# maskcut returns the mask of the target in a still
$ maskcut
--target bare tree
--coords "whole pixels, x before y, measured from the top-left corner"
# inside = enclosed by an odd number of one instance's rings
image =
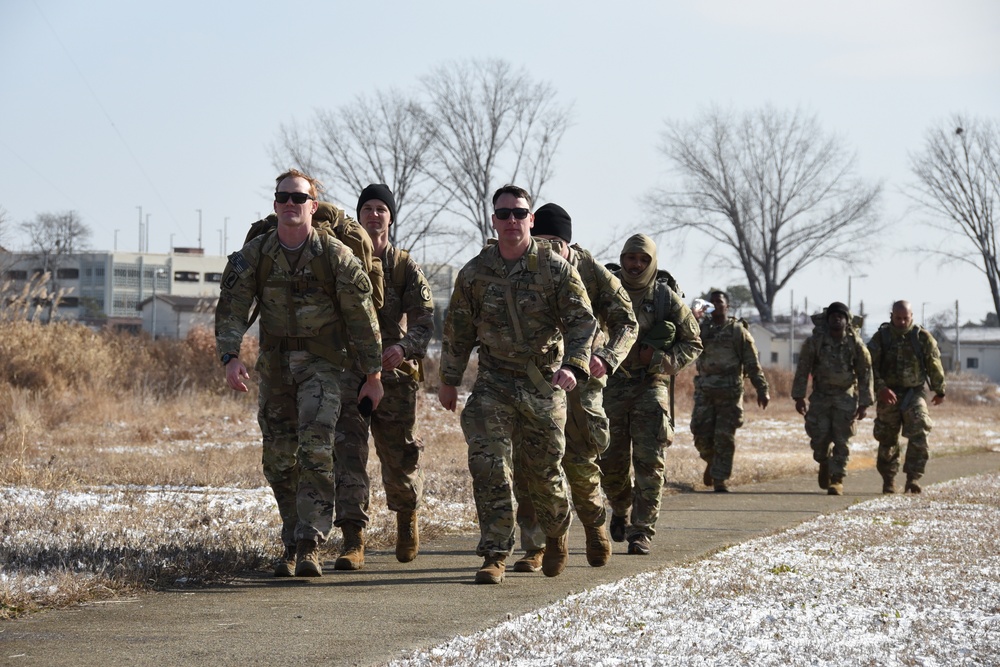
[[[935,127],[928,130],[922,152],[910,155],[911,168],[918,181],[907,188],[908,195],[920,206],[936,216],[928,224],[971,246],[974,252],[961,252],[938,248],[921,248],[927,252],[972,265],[984,274],[990,287],[995,313],[1000,313],[1000,266],[998,258],[997,210],[1000,203],[1000,126],[995,120],[972,118],[956,115],[942,127]]]
[[[557,102],[555,89],[548,83],[535,82],[524,69],[515,70],[505,61],[493,59],[453,62],[440,67],[421,80],[427,97],[423,120],[433,135],[427,172],[443,190],[447,210],[472,226],[477,241],[484,242],[491,236],[492,193],[503,183],[516,183],[527,189],[537,200],[553,173],[552,160],[569,122],[570,110]]]
[[[399,220],[390,229],[392,244],[409,249],[419,244],[443,242],[449,235],[449,230],[436,223],[443,207],[435,197],[439,187],[426,173],[425,161],[433,137],[417,102],[394,90],[376,92],[371,98],[360,96],[350,103],[333,110],[320,110],[308,125],[291,124],[281,126],[278,139],[271,149],[273,164],[280,169],[286,168],[290,162],[326,183],[332,194],[348,206],[369,183],[386,183],[393,191]]]
[[[62,257],[83,251],[88,247],[91,231],[74,210],[60,213],[46,213],[38,214],[33,222],[24,222],[20,226],[29,238],[29,251],[44,262],[44,270],[53,271],[57,268]]]
[[[659,189],[648,196],[648,203],[663,217],[654,230],[659,233],[694,230],[706,235],[722,248],[710,254],[745,273],[753,300],[763,321],[772,321],[775,296],[795,274],[818,260],[837,260],[851,265],[870,247],[870,235],[880,226],[877,211],[882,185],[871,185],[854,175],[856,157],[847,151],[839,139],[824,132],[814,116],[766,107],[744,113],[739,119],[714,107],[692,122],[668,121],[661,149],[681,177],[682,190]]]

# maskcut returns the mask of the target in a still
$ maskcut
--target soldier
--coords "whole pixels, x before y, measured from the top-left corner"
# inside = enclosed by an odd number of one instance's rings
[[[821,489],[826,489],[829,495],[842,495],[849,457],[848,441],[856,432],[856,422],[865,418],[867,409],[873,402],[872,368],[870,355],[860,336],[850,324],[852,320],[848,307],[840,302],[832,302],[821,316],[812,318],[817,322],[817,328],[813,335],[804,342],[799,357],[791,393],[797,411],[805,417],[805,429],[809,436],[814,458],[819,464],[818,482]],[[812,389],[807,410],[805,398],[808,380],[812,375]]]
[[[481,534],[476,553],[485,559],[475,578],[476,583],[497,584],[502,581],[514,541],[513,466],[517,464],[546,540],[541,569],[546,576],[558,576],[564,569],[568,554],[566,534],[571,521],[567,483],[561,463],[565,451],[566,393],[588,378],[591,346],[597,327],[584,286],[577,272],[545,242],[532,239],[531,197],[524,189],[508,184],[494,193],[492,224],[499,237],[464,266],[457,277],[445,323],[441,362],[439,399],[445,410],[456,410],[457,391],[472,351],[478,345],[479,372],[471,395],[460,417],[468,448],[468,457]]]
[[[612,508],[610,530],[612,539],[621,542],[628,538],[628,554],[648,555],[655,531],[664,480],[665,450],[672,444],[673,430],[671,422],[669,388],[671,377],[695,360],[702,350],[698,324],[689,308],[669,285],[667,273],[657,271],[655,242],[645,235],[637,234],[626,241],[621,253],[621,269],[615,273],[629,294],[639,326],[638,339],[617,372],[610,379],[604,395],[605,407],[610,418],[610,445],[599,463],[603,474],[602,485]],[[634,484],[629,470],[634,468]]]
[[[598,567],[606,564],[612,554],[606,526],[606,506],[600,483],[601,475],[597,460],[609,445],[608,420],[603,407],[603,392],[607,375],[613,373],[624,359],[636,339],[637,324],[628,295],[617,278],[578,244],[571,247],[572,219],[562,207],[550,202],[535,212],[532,236],[552,241],[561,256],[577,269],[585,286],[600,327],[594,341],[590,359],[590,378],[567,393],[566,451],[562,462],[572,494],[573,504],[585,530],[587,559],[591,566]],[[515,493],[517,500],[517,519],[526,555],[514,563],[513,571],[536,572],[540,570],[545,549],[545,537],[539,526],[531,501],[524,487],[522,469],[515,465]]]
[[[396,222],[396,207],[392,191],[384,184],[371,184],[362,191],[357,204],[358,219],[371,237],[375,256],[381,259],[386,285],[383,304],[377,311],[382,338],[382,379],[385,395],[380,408],[366,417],[353,400],[361,379],[361,371],[356,365],[345,375],[343,409],[338,423],[336,445],[336,518],[333,525],[341,528],[344,536],[342,552],[335,563],[335,570],[358,570],[364,566],[364,529],[368,523],[370,481],[367,472],[369,427],[374,438],[376,453],[379,459],[388,508],[396,513],[397,532],[396,557],[399,562],[410,562],[417,556],[419,545],[417,514],[422,498],[424,478],[419,459],[424,444],[414,434],[418,386],[422,364],[433,329],[433,303],[430,287],[420,268],[407,251],[395,248],[389,241],[390,225]]]
[[[274,208],[278,222],[276,231],[256,237],[230,256],[223,276],[216,318],[216,342],[230,388],[246,393],[249,374],[239,355],[253,299],[260,303],[260,353],[255,367],[259,376],[259,422],[263,437],[263,471],[275,495],[282,522],[283,556],[274,569],[275,576],[323,576],[317,547],[329,537],[334,503],[333,442],[341,406],[341,383],[350,345],[366,378],[357,398],[378,405],[383,395],[381,380],[381,350],[376,312],[371,300],[372,285],[364,269],[352,252],[334,237],[314,231],[311,220],[318,207],[316,181],[295,169],[277,177]],[[263,264],[268,266],[267,275],[256,275]]]
[[[899,468],[899,434],[908,439],[903,470],[907,477],[904,492],[921,493],[921,488],[917,481],[923,475],[928,457],[927,436],[933,426],[925,399],[925,381],[935,394],[931,401],[936,407],[945,400],[945,378],[936,341],[930,332],[913,322],[912,310],[909,301],[902,300],[893,303],[890,323],[883,323],[868,343],[871,359],[877,403],[873,434],[879,445],[877,467],[883,479],[883,494],[895,493],[895,477]]]
[[[694,404],[690,427],[696,449],[706,464],[703,481],[706,486],[712,486],[716,492],[728,492],[727,481],[731,474],[735,449],[735,432],[743,423],[743,402],[744,376],[749,377],[757,393],[757,404],[765,410],[769,402],[768,384],[760,365],[756,346],[745,321],[728,316],[728,295],[722,291],[711,291],[710,298],[713,309],[709,317],[703,317],[700,326],[700,335],[704,350],[695,363],[698,373],[694,380]]]

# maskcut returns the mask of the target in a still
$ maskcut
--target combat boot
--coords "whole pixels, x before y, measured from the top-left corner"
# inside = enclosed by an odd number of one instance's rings
[[[829,481],[827,491],[828,495],[840,496],[843,495],[843,478],[833,478]]]
[[[342,550],[340,555],[335,562],[334,568],[337,570],[359,570],[363,568],[364,564],[364,544],[363,528],[357,524],[351,523],[345,523],[342,529],[343,533],[343,541]]]
[[[476,584],[500,584],[503,580],[506,567],[505,564],[506,557],[502,555],[486,556],[482,567],[476,572],[475,581]]]
[[[606,565],[611,556],[612,552],[611,543],[604,525],[596,526],[589,526],[585,524],[584,527],[586,538],[586,554],[589,565],[593,567],[600,567]]]
[[[714,492],[719,493],[726,493],[730,491],[727,485],[725,480],[714,480]]]
[[[896,492],[895,481],[894,483],[895,475],[882,473],[883,483],[882,494],[895,494]]]
[[[296,564],[294,573],[296,577],[322,577],[322,567],[319,556],[319,549],[316,541],[304,539],[298,541],[295,557]]]
[[[904,492],[906,493],[919,494],[922,492],[922,487],[917,483],[917,479],[920,477],[916,475],[909,475],[908,474]]]
[[[819,488],[825,490],[829,489],[830,483],[829,462],[827,458],[819,463],[818,482]]]
[[[291,546],[284,546],[284,553],[275,564],[274,573],[274,577],[291,577],[295,576],[296,557],[296,548]]]
[[[563,572],[568,558],[568,536],[565,534],[556,538],[547,537],[545,550],[542,560],[542,570],[545,575],[549,577],[553,577],[557,576]]]
[[[643,533],[640,533],[629,538],[628,554],[633,555],[647,555],[650,553],[651,543],[649,537]]]
[[[627,525],[627,517],[618,515],[612,513],[610,524],[610,535],[612,540],[616,542],[624,542],[625,540]]]
[[[397,538],[395,554],[398,561],[402,563],[410,562],[416,558],[419,550],[419,535],[416,511],[399,511],[397,515]]]
[[[703,474],[703,484],[709,487],[714,485],[714,481],[711,475],[711,468],[713,463],[710,459],[706,464],[705,470]]]
[[[527,573],[540,571],[542,567],[543,556],[545,552],[545,547],[539,549],[527,550],[526,554],[515,562],[512,567],[512,571]]]

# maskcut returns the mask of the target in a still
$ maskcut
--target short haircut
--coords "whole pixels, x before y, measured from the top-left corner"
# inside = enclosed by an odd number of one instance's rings
[[[323,189],[322,184],[316,179],[294,168],[292,168],[278,176],[275,180],[276,186],[276,192],[278,186],[283,179],[296,177],[303,179],[309,183],[309,193],[314,199],[318,199],[318,195]]]
[[[495,206],[498,199],[504,194],[509,194],[514,196],[517,198],[523,198],[528,204],[529,210],[532,206],[532,199],[530,194],[524,189],[518,186],[510,184],[506,184],[497,190],[494,194],[492,200],[493,205]]]
[[[714,290],[709,293],[709,298],[710,302],[716,295],[721,296],[725,299],[727,303],[730,301],[728,294],[724,291],[720,290]]]

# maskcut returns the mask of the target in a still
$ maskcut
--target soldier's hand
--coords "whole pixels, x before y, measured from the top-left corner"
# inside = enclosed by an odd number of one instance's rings
[[[576,378],[572,371],[562,366],[553,376],[552,383],[553,387],[559,387],[567,391],[571,391],[576,387],[577,383]]]
[[[231,389],[242,392],[247,392],[248,388],[244,381],[249,379],[249,374],[244,364],[237,358],[233,358],[228,363],[225,368],[227,384]]]
[[[455,412],[457,405],[457,387],[448,385],[442,383],[439,388],[439,400],[443,408],[449,411]]]
[[[887,387],[883,387],[878,393],[878,398],[879,402],[889,405],[894,405],[897,403],[898,399],[894,391],[893,391]]]
[[[608,371],[608,365],[606,361],[597,355],[591,355],[589,366],[591,376],[599,379],[605,376]]]
[[[757,399],[757,403],[762,410],[766,410],[766,408],[769,403],[769,396],[765,394],[763,395],[758,395]]]
[[[867,412],[867,406],[859,406],[856,412],[855,417],[855,421],[859,421],[863,420],[866,416]]]
[[[394,370],[403,362],[405,355],[403,348],[399,344],[394,344],[384,350],[382,357],[382,366],[383,370],[388,371]]]
[[[805,399],[801,398],[795,398],[795,408],[798,413],[804,416],[807,411],[807,407]]]
[[[937,406],[944,402],[946,396],[942,394],[936,394],[931,401],[933,405]]]
[[[363,399],[367,397],[372,402],[372,412],[377,408],[384,395],[384,390],[380,378],[380,372],[367,375],[366,381],[358,393],[358,403],[360,404]]]

